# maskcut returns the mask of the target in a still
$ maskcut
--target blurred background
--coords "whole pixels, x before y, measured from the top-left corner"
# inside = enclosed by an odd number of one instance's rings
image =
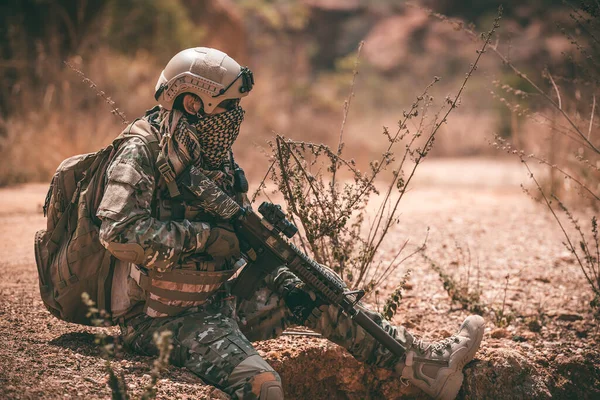
[[[261,179],[268,164],[268,141],[277,133],[296,139],[337,145],[345,100],[349,95],[358,46],[364,40],[353,98],[344,135],[345,155],[364,167],[388,145],[381,133],[384,125],[394,130],[400,117],[436,75],[442,78],[430,92],[442,105],[446,96],[456,94],[481,44],[476,34],[491,29],[500,1],[421,0],[412,3],[390,0],[149,0],[2,0],[0,8],[0,185],[48,180],[61,160],[73,154],[95,151],[119,134],[124,126],[105,101],[62,62],[68,61],[98,85],[131,121],[154,105],[153,89],[161,70],[174,54],[188,46],[218,47],[254,71],[256,86],[242,104],[247,111],[241,134],[233,149],[253,182]],[[561,149],[551,110],[540,124],[513,106],[538,112],[548,109],[548,104],[492,52],[487,52],[469,83],[459,106],[437,137],[432,157],[500,157],[504,154],[490,145],[496,133],[521,148],[548,157]],[[498,33],[492,44],[551,96],[553,87],[543,70],[552,70],[560,84],[569,85],[580,75],[572,62],[579,54],[563,30],[577,33],[580,29],[561,0],[506,1]],[[582,121],[588,121],[591,99],[590,84],[581,89],[567,88],[562,99]]]

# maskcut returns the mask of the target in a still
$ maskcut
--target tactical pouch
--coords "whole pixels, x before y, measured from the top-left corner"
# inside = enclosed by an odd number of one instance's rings
[[[150,317],[163,317],[176,315],[189,308],[199,306],[205,303],[234,273],[233,269],[221,271],[199,271],[194,264],[194,269],[175,269],[163,272],[150,270],[147,275],[140,273],[138,269],[132,276],[145,291],[146,299],[144,310]],[[198,264],[215,263],[212,261],[206,261]],[[207,265],[200,265],[199,268],[205,269]]]

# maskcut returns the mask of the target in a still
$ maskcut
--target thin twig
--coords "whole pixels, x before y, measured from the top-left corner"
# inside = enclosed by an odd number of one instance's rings
[[[586,191],[597,200],[600,201],[600,197],[593,192],[583,183],[579,180],[568,173],[558,166],[559,165],[549,163],[548,161],[542,158],[536,156],[531,153],[528,157],[538,161],[538,162],[558,171],[566,177],[570,179],[579,185],[582,189]]]
[[[496,47],[490,45],[490,48],[500,59],[508,67],[518,76],[523,79],[528,83],[554,107],[558,110],[568,123],[572,126],[575,131],[584,141],[587,147],[600,155],[600,149],[594,145],[578,127],[564,109],[556,102],[530,78],[522,72]],[[422,8],[422,9],[440,20],[449,22],[452,24],[456,24],[456,22],[450,21],[446,18],[429,10]],[[464,27],[462,23],[460,24],[462,30],[469,35],[474,38],[478,37],[477,33],[470,29]]]
[[[555,90],[557,96],[558,102],[558,109],[561,110],[562,110],[562,103],[561,99],[560,92],[550,72],[548,71],[546,71],[547,74]]]
[[[594,92],[593,96],[593,100],[592,109],[590,117],[590,121],[588,131],[587,139],[590,140],[591,132],[592,132],[593,122],[596,104],[596,97]]]
[[[253,195],[250,203],[254,203],[259,193],[265,188],[266,188],[266,183],[265,185],[266,180],[270,174],[277,160],[278,159],[274,158],[267,171]]]
[[[476,69],[481,58],[490,42],[491,38],[499,26],[499,21],[502,15],[502,6],[500,6],[498,10],[498,15],[494,21],[494,24],[492,28],[488,33],[481,49],[477,51],[477,56],[475,61],[472,65],[465,77],[460,88],[450,106],[440,121],[436,123],[431,133],[422,148],[423,150],[418,153],[418,157],[414,160],[415,164],[409,176],[405,182],[404,187],[407,187],[411,181],[419,164],[428,152],[437,132],[443,123],[447,123],[447,118],[452,111],[456,108],[458,101],[468,81]],[[377,250],[381,244],[391,225],[391,221],[388,221],[383,230],[377,243],[374,247],[373,251]],[[401,200],[405,191],[401,191],[392,211],[392,215],[395,214]]]
[[[351,84],[350,88],[350,92],[344,104],[343,120],[341,125],[339,137],[338,142],[337,153],[338,157],[341,153],[343,145],[343,136],[344,130],[349,112],[352,98],[354,97],[354,89],[358,73],[358,69],[361,51],[365,41],[361,41],[359,44],[353,70],[353,75]],[[335,174],[333,179],[335,182]]]
[[[67,66],[81,77],[83,82],[89,85],[96,93],[99,96],[111,107],[111,113],[119,117],[124,125],[129,123],[124,113],[120,109],[116,107],[116,103],[103,91],[98,88],[97,84],[87,77],[82,71],[78,69],[68,62],[64,60],[64,64]]]
[[[358,68],[361,50],[364,43],[362,40],[359,44],[355,61],[352,80],[350,87],[350,92],[347,99],[344,103],[343,119],[341,125],[336,154],[339,158],[341,154],[343,146],[343,135],[352,100],[354,96],[354,89],[358,72]],[[336,179],[338,167],[337,158],[332,158],[332,180],[330,184],[331,198],[331,210],[334,220],[336,220],[336,211],[338,207],[338,195],[336,185]],[[338,235],[335,232],[332,236],[334,246],[339,247]],[[342,272],[344,269],[344,260],[342,259],[339,267]]]
[[[385,155],[390,153],[400,134],[406,128],[406,124],[422,100],[427,94],[431,87],[440,80],[437,76],[433,81],[427,85],[421,95],[417,97],[416,101],[412,105],[410,110],[405,115],[404,119],[399,122],[399,126],[393,138],[390,138],[388,147],[379,161],[378,161],[376,169],[371,173],[370,177],[363,188],[348,205],[349,210],[350,209],[355,206],[366,192],[369,187],[371,187],[376,177],[380,172],[385,160]],[[337,223],[340,217],[334,222]]]
[[[600,155],[600,149],[595,146],[588,139],[581,131],[576,125],[565,111],[546,93],[538,86],[526,75],[519,70],[500,53],[497,49],[493,49],[494,53],[510,68],[520,77],[526,81],[537,91],[547,99],[561,114],[573,128],[577,134],[583,138],[587,146],[594,151]]]
[[[583,271],[585,276],[589,283],[593,285],[591,280],[583,267],[583,263],[579,257],[577,253],[573,244],[562,223],[556,214],[550,202],[538,181],[536,179],[527,162],[521,154],[519,156],[522,162],[525,166],[528,172],[531,179],[533,180],[547,207],[548,208],[562,231],[565,238],[568,244],[568,246],[572,251]]]

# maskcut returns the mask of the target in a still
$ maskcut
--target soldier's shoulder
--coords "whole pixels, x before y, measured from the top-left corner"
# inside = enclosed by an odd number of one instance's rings
[[[128,160],[142,164],[146,164],[150,162],[151,152],[149,146],[142,138],[135,136],[125,137],[119,145],[115,156],[115,160],[119,160],[121,162]]]
[[[117,151],[108,168],[109,174],[120,167],[118,166],[121,165],[126,164],[132,167],[137,171],[145,175],[154,176],[155,160],[151,160],[152,153],[143,139],[133,136],[131,136],[122,141],[119,145]]]

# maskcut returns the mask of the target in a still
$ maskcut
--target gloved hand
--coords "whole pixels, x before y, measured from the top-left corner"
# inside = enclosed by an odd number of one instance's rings
[[[301,283],[292,283],[284,289],[283,297],[286,305],[291,312],[295,321],[300,324],[303,324],[312,312],[314,308],[324,304],[313,292],[307,289],[305,283],[299,282]]]
[[[221,258],[238,257],[241,255],[239,241],[234,231],[233,227],[229,224],[222,224],[212,227],[205,248],[205,252],[212,256],[214,258]]]

